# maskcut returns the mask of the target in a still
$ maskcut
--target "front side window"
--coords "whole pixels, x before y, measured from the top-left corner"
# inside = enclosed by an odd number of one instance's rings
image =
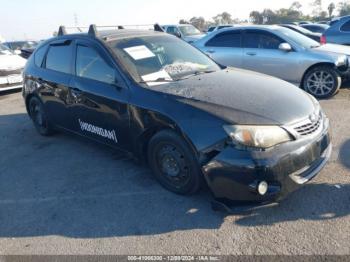
[[[69,74],[70,72],[71,74],[71,67],[72,53],[73,49],[72,47],[72,43],[68,43],[70,44],[63,44],[51,45],[49,48],[46,59],[46,68],[49,69],[60,72]]]
[[[215,36],[206,43],[206,46],[213,47],[225,47],[240,48],[241,46],[241,34],[238,30],[238,32],[228,32],[220,33]]]
[[[77,46],[76,67],[76,72],[77,76],[85,78],[91,79],[109,84],[114,83],[115,79],[114,78],[114,69],[106,63],[104,59],[93,49],[89,47],[79,45]]]
[[[270,49],[278,49],[280,44],[284,42],[278,37],[272,34],[267,32],[251,31],[246,31],[245,35],[244,44],[244,48],[249,48]]]
[[[347,22],[343,25],[342,24],[341,31],[350,32],[350,20]]]
[[[205,73],[220,70],[220,67],[208,57],[194,47],[179,39],[164,35],[144,36],[115,40],[108,43],[116,55],[122,65],[137,82],[157,82],[161,80],[172,81],[176,81],[200,73]]]

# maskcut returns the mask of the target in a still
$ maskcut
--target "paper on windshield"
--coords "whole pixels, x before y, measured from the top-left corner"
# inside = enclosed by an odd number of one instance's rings
[[[168,73],[164,70],[163,70],[153,73],[142,76],[142,80],[145,81],[150,82],[146,84],[150,86],[164,84],[168,82],[161,82],[157,81],[158,82],[153,82],[151,81],[155,81],[158,79],[163,78],[166,80],[172,80],[172,79]]]
[[[149,49],[145,46],[143,45],[139,45],[141,46],[137,46],[126,48],[124,48],[124,52],[125,51],[135,60],[139,60],[152,57],[155,57],[155,54]]]

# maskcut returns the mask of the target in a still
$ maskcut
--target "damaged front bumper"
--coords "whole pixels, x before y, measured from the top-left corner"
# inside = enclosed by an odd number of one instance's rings
[[[215,199],[220,201],[255,202],[266,203],[277,202],[290,193],[296,190],[316,176],[326,164],[331,155],[332,147],[327,125],[323,130],[321,134],[315,138],[285,143],[265,151],[254,151],[237,149],[233,145],[228,146],[224,149],[202,168],[206,180],[209,187],[214,195]],[[268,186],[266,194],[261,195],[258,191],[258,185],[262,182],[266,182]]]

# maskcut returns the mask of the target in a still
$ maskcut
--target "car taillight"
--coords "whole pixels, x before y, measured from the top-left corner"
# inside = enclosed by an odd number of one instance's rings
[[[324,35],[322,35],[320,41],[321,44],[326,44],[327,42],[326,36]]]

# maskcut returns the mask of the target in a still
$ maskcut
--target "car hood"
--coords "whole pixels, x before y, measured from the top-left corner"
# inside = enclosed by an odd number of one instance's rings
[[[25,64],[26,64],[26,60],[21,57],[17,55],[11,54],[0,54],[0,70],[16,70],[14,69],[24,68]]]
[[[350,47],[348,46],[341,45],[335,44],[327,44],[323,45],[320,45],[322,46],[313,49],[314,51],[319,52],[334,53],[332,54],[346,55],[350,56]]]
[[[284,81],[265,75],[240,69],[234,69],[230,68],[212,73],[205,74],[176,82],[153,86],[150,88],[160,92],[177,96],[178,101],[179,101],[218,117],[232,124],[245,124],[254,125],[258,124],[273,125],[282,125],[294,123],[312,114],[315,110],[315,105],[309,95],[297,87]]]

